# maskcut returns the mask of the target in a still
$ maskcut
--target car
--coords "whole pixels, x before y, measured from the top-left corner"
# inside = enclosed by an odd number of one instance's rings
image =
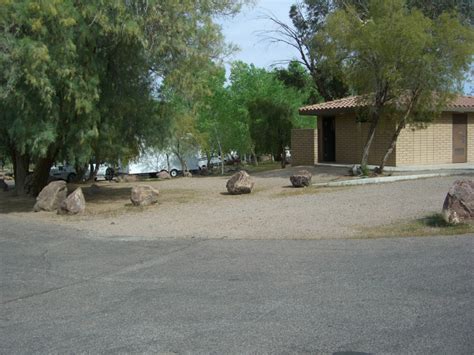
[[[74,181],[76,179],[77,175],[76,171],[73,166],[72,166],[66,164],[62,165],[56,165],[52,167],[51,167],[49,175],[52,180],[63,180],[69,183]]]
[[[212,156],[209,161],[209,168],[211,168],[215,166],[219,166],[222,162],[221,158],[218,156]],[[207,157],[203,157],[198,160],[199,169],[204,169],[208,168],[208,159]]]

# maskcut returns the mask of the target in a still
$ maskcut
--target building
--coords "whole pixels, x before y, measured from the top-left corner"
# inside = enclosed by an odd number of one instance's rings
[[[358,109],[363,106],[357,96],[345,98],[304,107],[299,110],[300,115],[318,116],[317,129],[298,129],[292,130],[292,165],[313,165],[317,163],[360,164],[363,149],[367,138],[369,123],[358,117]],[[459,96],[450,103],[438,118],[424,128],[419,128],[409,125],[401,131],[395,149],[387,162],[387,166],[427,165],[455,163],[474,163],[474,96]],[[395,123],[380,120],[369,154],[369,165],[379,165],[387,149],[396,128]]]

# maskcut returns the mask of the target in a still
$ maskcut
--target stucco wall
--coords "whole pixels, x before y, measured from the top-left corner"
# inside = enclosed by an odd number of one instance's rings
[[[344,114],[336,116],[335,125],[336,131],[335,135],[336,141],[336,163],[345,164],[358,164],[361,160],[363,148],[366,142],[369,126],[367,122],[361,123],[356,121],[356,114]],[[379,165],[388,146],[394,130],[394,124],[381,121],[377,129],[369,154],[369,164],[374,165]],[[386,165],[392,166],[395,164],[397,152],[395,148]]]
[[[317,158],[318,152],[318,131],[315,129],[292,129],[291,134],[291,163],[293,166],[304,165],[314,165],[318,162]]]

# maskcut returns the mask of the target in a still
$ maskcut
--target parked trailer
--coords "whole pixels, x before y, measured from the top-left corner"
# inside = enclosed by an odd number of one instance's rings
[[[147,174],[151,176],[156,176],[156,174],[162,171],[168,171],[172,177],[175,177],[182,173],[182,166],[176,154],[153,150],[148,150],[135,159],[130,161],[127,165],[121,167],[120,172],[124,174],[143,175]],[[185,159],[188,171],[196,171],[200,169],[199,163],[200,161],[198,153],[185,155]]]

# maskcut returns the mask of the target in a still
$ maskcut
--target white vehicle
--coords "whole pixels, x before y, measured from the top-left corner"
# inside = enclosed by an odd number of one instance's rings
[[[51,179],[56,180],[63,180],[69,182],[71,182],[75,180],[77,176],[76,170],[71,166],[66,164],[64,165],[56,165],[52,167],[51,166],[50,172],[49,174]]]
[[[121,167],[121,172],[125,174],[147,174],[153,176],[162,171],[168,171],[172,177],[175,177],[182,173],[182,167],[179,160],[175,154],[157,151],[150,149],[143,154],[142,154],[137,158],[131,161],[129,161],[127,165]],[[196,171],[200,169],[198,155],[196,154],[189,154],[184,157],[188,171]]]
[[[100,164],[99,167],[95,180],[105,180],[109,181],[112,180],[116,173],[116,172],[113,166],[106,164]],[[90,166],[88,166],[87,170],[84,176],[87,178],[90,176]],[[95,164],[92,164],[92,165],[95,170]]]

